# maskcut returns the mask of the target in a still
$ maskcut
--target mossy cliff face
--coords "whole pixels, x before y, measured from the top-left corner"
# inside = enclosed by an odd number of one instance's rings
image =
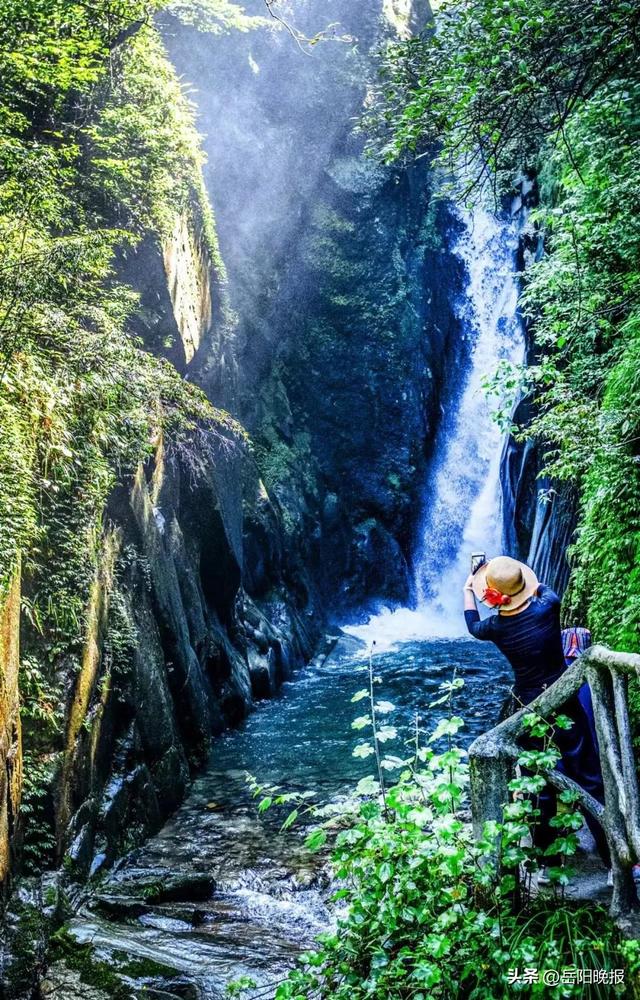
[[[301,304],[291,294],[287,306],[291,344],[282,375],[296,419],[308,430],[311,451],[317,461],[321,537],[316,554],[324,590],[347,614],[373,598],[406,604],[411,597],[409,557],[416,530],[420,494],[450,370],[463,347],[450,302],[460,276],[447,250],[451,227],[446,211],[433,206],[428,176],[419,168],[393,176],[371,168],[358,154],[357,144],[350,155],[340,158],[323,184],[301,245],[300,268],[292,283],[310,289],[310,303]]]
[[[151,455],[111,492],[85,574],[70,584],[61,565],[68,546],[81,547],[84,521],[53,525],[47,540],[48,563],[32,565],[21,584],[18,575],[7,592],[3,614],[3,756],[10,755],[12,776],[19,772],[19,728],[17,678],[17,635],[20,598],[36,606],[44,589],[79,608],[78,620],[27,616],[23,623],[23,662],[29,673],[23,682],[23,711],[26,715],[25,743],[30,771],[25,801],[25,858],[32,867],[58,863],[66,856],[76,876],[100,869],[157,827],[179,802],[193,769],[205,761],[213,736],[242,719],[254,698],[270,695],[289,672],[309,657],[318,631],[287,584],[280,517],[270,504],[243,434],[230,422],[217,427],[195,424],[177,440],[158,431]],[[4,789],[3,844],[7,856],[8,813],[15,813],[19,781],[12,790]],[[252,557],[245,572],[245,539]],[[180,313],[172,321],[179,330]]]
[[[448,251],[454,225],[444,205],[437,206],[429,174],[418,164],[408,169],[383,170],[364,150],[364,139],[353,130],[377,76],[374,55],[385,39],[424,26],[429,15],[427,4],[318,3],[307,0],[291,5],[291,23],[306,37],[321,36],[310,57],[302,53],[289,34],[264,28],[223,39],[198,39],[184,32],[167,34],[173,59],[193,87],[208,156],[205,178],[217,210],[221,247],[228,271],[230,303],[237,314],[238,415],[253,436],[265,489],[283,512],[288,546],[308,568],[321,601],[342,619],[374,601],[406,602],[411,591],[409,560],[420,491],[448,376],[464,349],[452,305],[464,279],[457,261]],[[206,387],[211,372],[204,364],[199,374]],[[257,1],[249,12],[262,12]]]
[[[253,459],[246,433],[223,415],[217,423],[195,420],[178,434],[158,429],[150,442],[149,455],[109,493],[82,576],[70,582],[63,563],[74,544],[86,559],[85,520],[74,522],[58,507],[47,534],[47,563],[31,562],[28,573],[14,576],[3,604],[1,658],[2,704],[0,749],[7,781],[0,788],[0,855],[5,890],[12,874],[35,874],[62,867],[65,882],[76,883],[99,873],[157,829],[180,802],[193,772],[206,761],[216,735],[239,722],[256,699],[271,696],[286,677],[310,657],[318,636],[320,615],[313,615],[301,568],[291,569],[279,511],[271,504]],[[9,996],[28,996],[51,928],[61,916],[56,907],[42,917],[38,884],[10,900],[4,984]],[[18,671],[18,640],[21,598],[30,610],[23,618],[21,691],[26,778],[22,788]],[[36,613],[43,591],[79,610],[77,620]],[[180,312],[162,319],[179,331]]]
[[[205,761],[214,736],[243,718],[254,698],[271,694],[293,666],[301,664],[310,652],[313,638],[289,607],[286,629],[270,623],[263,610],[242,591],[242,504],[239,494],[240,466],[246,460],[241,443],[227,437],[212,441],[198,439],[174,450],[159,441],[153,459],[138,469],[131,492],[119,489],[109,504],[114,529],[106,542],[110,557],[105,553],[91,603],[90,630],[68,718],[57,802],[57,825],[61,848],[71,843],[69,855],[78,874],[101,868],[160,825],[163,818],[178,805],[191,772]]]
[[[235,331],[211,210],[203,188],[198,142],[189,111],[156,29],[146,24],[109,62],[108,79],[88,91],[80,122],[61,122],[55,148],[71,137],[61,166],[49,155],[46,180],[56,197],[63,177],[63,205],[49,203],[24,237],[26,247],[86,239],[95,255],[68,261],[54,244],[60,282],[21,303],[20,351],[5,353],[0,408],[8,431],[0,446],[0,883],[6,894],[19,876],[61,867],[75,880],[102,869],[156,828],[178,803],[194,770],[205,761],[214,735],[243,718],[253,700],[273,693],[284,677],[310,657],[321,624],[302,565],[287,553],[281,512],[264,488],[246,431],[194,386],[199,369],[207,368],[209,394],[232,404],[237,394]],[[9,233],[22,204],[4,200],[2,222]],[[57,227],[72,201],[83,229],[78,237],[75,214],[62,238]],[[42,119],[51,126],[56,110],[44,109]]]

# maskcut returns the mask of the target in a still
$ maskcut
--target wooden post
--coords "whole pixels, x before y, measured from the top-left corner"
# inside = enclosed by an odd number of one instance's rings
[[[486,822],[502,822],[504,805],[509,801],[509,784],[514,774],[514,758],[511,746],[494,737],[495,729],[475,740],[469,750],[471,804],[474,835],[476,839],[481,839]]]

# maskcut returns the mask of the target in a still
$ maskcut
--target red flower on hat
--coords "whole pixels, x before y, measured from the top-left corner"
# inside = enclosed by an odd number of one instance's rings
[[[498,607],[510,605],[512,599],[510,595],[504,594],[492,587],[489,587],[484,590],[482,600],[492,607]]]

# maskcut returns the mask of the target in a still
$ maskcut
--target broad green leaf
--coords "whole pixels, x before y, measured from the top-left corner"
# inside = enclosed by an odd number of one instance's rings
[[[380,728],[377,733],[377,739],[380,743],[384,743],[394,739],[397,737],[397,729],[394,727],[385,725]]]
[[[288,815],[282,824],[281,831],[284,831],[290,828],[296,821],[298,817],[299,813],[297,809],[293,809]]]
[[[371,776],[367,776],[359,781],[356,787],[356,794],[360,796],[369,796],[378,794],[379,790],[379,783]]]
[[[357,718],[351,723],[351,727],[356,730],[361,730],[367,726],[372,724],[371,718],[368,716],[362,716]]]
[[[395,709],[395,705],[388,701],[381,701],[375,703],[375,709],[377,713],[381,715],[388,714]]]
[[[327,835],[325,830],[321,828],[316,829],[311,831],[306,838],[305,842],[305,846],[308,850],[315,851],[319,850],[326,842],[327,839]]]

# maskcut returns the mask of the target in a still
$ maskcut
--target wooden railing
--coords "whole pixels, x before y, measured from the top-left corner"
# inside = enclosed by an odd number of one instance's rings
[[[578,793],[580,802],[603,826],[611,853],[613,876],[613,891],[610,911],[612,917],[626,935],[640,937],[640,911],[631,868],[640,858],[640,794],[630,725],[627,693],[629,676],[640,673],[640,655],[616,652],[596,644],[579,657],[557,681],[526,707],[474,741],[469,750],[473,823],[476,836],[480,837],[486,820],[501,821],[503,807],[509,800],[509,783],[514,775],[516,761],[522,751],[518,741],[523,732],[523,718],[527,713],[534,712],[548,719],[587,681],[591,688],[605,794],[604,806],[567,776],[555,770],[549,772],[548,781],[559,790],[571,789]]]

